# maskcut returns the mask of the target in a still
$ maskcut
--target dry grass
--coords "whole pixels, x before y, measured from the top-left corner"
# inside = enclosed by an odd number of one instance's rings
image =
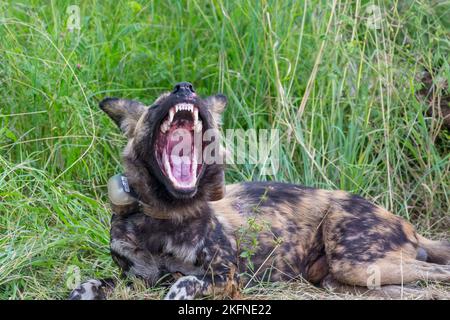
[[[428,283],[417,284],[414,288],[422,290],[420,294],[414,295],[405,294],[398,296],[391,296],[387,295],[379,296],[375,296],[368,291],[359,293],[339,293],[316,287],[305,281],[294,281],[290,283],[275,283],[260,285],[244,290],[237,299],[250,300],[379,300],[383,299],[408,300],[433,299],[446,300],[450,300],[450,284]],[[129,300],[127,299],[146,300],[158,300],[163,298],[165,294],[165,290],[160,287],[151,289],[147,288],[143,282],[138,280],[133,281],[133,287],[127,285],[124,281],[118,280],[117,287],[107,295],[107,299]],[[222,299],[222,296],[212,297],[207,297],[204,299]]]

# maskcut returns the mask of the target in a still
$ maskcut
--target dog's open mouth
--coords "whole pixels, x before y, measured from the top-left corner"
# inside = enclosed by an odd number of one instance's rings
[[[189,190],[194,188],[201,170],[202,139],[203,127],[198,108],[194,104],[188,103],[178,103],[170,108],[168,114],[161,122],[157,131],[155,145],[156,158],[161,171],[170,181],[176,189]]]

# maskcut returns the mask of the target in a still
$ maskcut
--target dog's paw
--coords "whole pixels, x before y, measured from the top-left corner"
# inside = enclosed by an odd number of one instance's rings
[[[73,290],[72,291],[69,296],[69,300],[105,300],[106,298],[102,288],[103,285],[101,281],[93,279],[87,281],[82,283]]]
[[[178,279],[171,287],[169,291],[166,295],[164,299],[167,300],[191,300],[201,293],[204,286],[205,282],[201,280],[194,276],[185,276]]]

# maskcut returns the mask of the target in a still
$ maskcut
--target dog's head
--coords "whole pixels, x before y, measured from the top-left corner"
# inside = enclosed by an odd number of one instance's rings
[[[119,98],[107,98],[100,102],[100,107],[119,127],[129,140],[124,152],[125,167],[129,170],[128,174],[143,175],[134,178],[145,180],[147,192],[158,192],[157,197],[163,197],[168,201],[180,199],[187,200],[202,197],[206,200],[216,200],[222,197],[223,191],[223,169],[221,164],[214,161],[205,161],[205,151],[212,142],[219,148],[212,148],[207,156],[221,156],[218,140],[220,117],[227,103],[226,97],[222,95],[216,95],[205,98],[201,98],[190,83],[184,82],[177,84],[172,92],[161,95],[152,105],[148,107],[138,102]]]

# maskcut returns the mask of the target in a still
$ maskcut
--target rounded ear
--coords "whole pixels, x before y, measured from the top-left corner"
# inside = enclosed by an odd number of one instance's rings
[[[205,99],[206,103],[210,109],[210,111],[215,113],[220,114],[224,111],[227,104],[228,100],[226,96],[222,94],[216,94],[218,95],[210,96]]]
[[[216,124],[221,125],[221,115],[225,109],[227,102],[227,98],[226,96],[221,94],[217,94],[217,95],[207,97],[205,100],[207,106],[212,116],[216,123]]]
[[[136,101],[118,98],[113,98],[107,97],[99,103],[100,108],[113,120],[127,137],[130,138],[133,136],[135,127],[139,119],[145,111],[147,109],[145,105],[141,103]]]

